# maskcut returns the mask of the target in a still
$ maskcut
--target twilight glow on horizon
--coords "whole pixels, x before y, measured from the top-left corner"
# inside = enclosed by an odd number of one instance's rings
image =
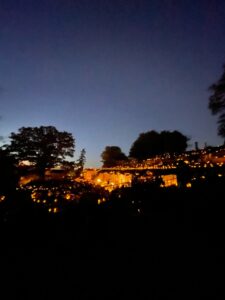
[[[0,0],[0,134],[6,143],[10,132],[17,132],[21,126],[54,126],[59,130],[71,132],[76,140],[76,160],[81,149],[85,147],[87,154],[87,167],[101,166],[100,155],[107,145],[119,146],[125,154],[129,155],[129,149],[140,133],[152,130],[179,130],[190,138],[190,149],[194,147],[196,140],[201,148],[206,143],[213,146],[222,144],[223,140],[217,136],[217,117],[212,116],[208,108],[209,86],[219,79],[222,73],[222,66],[225,62],[225,0],[172,1],[160,0],[46,0]]]

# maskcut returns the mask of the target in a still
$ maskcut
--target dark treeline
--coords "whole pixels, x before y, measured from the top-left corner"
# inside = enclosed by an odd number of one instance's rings
[[[188,146],[189,138],[184,135],[178,131],[165,131],[159,132],[152,130],[144,133],[141,133],[131,146],[129,153],[129,157],[126,156],[118,146],[106,146],[104,150],[101,155],[103,167],[113,167],[122,163],[128,160],[128,158],[132,159],[136,159],[140,161],[153,157],[157,155],[161,155],[167,153],[172,154],[176,154],[184,152]]]

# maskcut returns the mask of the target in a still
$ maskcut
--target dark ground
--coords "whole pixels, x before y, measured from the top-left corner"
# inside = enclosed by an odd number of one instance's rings
[[[44,214],[28,216],[23,213],[15,213],[14,220],[6,225],[2,220],[1,235],[1,273],[3,278],[1,282],[1,294],[6,293],[1,299],[53,299],[57,297],[61,299],[128,299],[132,297],[136,299],[189,299],[195,297],[199,299],[224,299],[224,214],[223,205],[224,197],[220,197],[219,190],[202,190],[193,191],[149,193],[141,193],[135,192],[127,198],[115,199],[94,211],[82,210],[73,214],[69,212],[60,215],[49,217]],[[130,209],[129,197],[139,203],[140,213],[136,209]]]

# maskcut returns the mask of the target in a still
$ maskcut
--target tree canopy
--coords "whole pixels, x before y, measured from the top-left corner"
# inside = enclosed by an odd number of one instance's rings
[[[212,93],[209,99],[209,108],[214,115],[219,115],[218,122],[218,135],[225,137],[225,64],[223,67],[224,70],[219,80],[215,83],[211,85],[209,89]]]
[[[116,146],[106,146],[104,150],[101,155],[102,160],[103,164],[103,167],[113,167],[120,164],[121,162],[122,161],[127,160],[127,156],[123,153],[120,147]]]
[[[75,141],[71,133],[58,131],[54,126],[41,126],[39,127],[24,127],[20,128],[18,133],[11,133],[10,137],[11,141],[11,144],[7,146],[7,150],[12,154],[13,154],[17,161],[27,160],[35,165],[40,174],[44,176],[45,168],[54,166],[58,163],[62,163],[68,157],[73,157],[75,146]]]
[[[160,155],[166,153],[180,153],[186,150],[187,146],[188,138],[178,131],[172,131],[174,132],[167,131],[163,131],[159,133],[154,130],[139,134],[139,136],[134,142],[131,147],[129,155],[134,158],[141,160],[146,159],[152,157],[156,155]]]
[[[18,180],[18,178],[16,170],[16,163],[14,157],[10,156],[7,150],[0,149],[0,171],[1,169],[0,176],[0,193],[5,193],[12,192],[15,190]]]

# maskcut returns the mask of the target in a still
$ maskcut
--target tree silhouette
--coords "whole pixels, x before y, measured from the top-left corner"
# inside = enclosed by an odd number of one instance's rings
[[[160,140],[159,133],[158,133],[155,131],[148,131],[150,132],[142,133],[140,134],[131,147],[129,155],[134,158],[140,159],[145,159],[154,155],[159,154],[160,150]]]
[[[76,176],[80,176],[80,175],[83,170],[86,160],[86,150],[83,148],[81,151],[80,155],[76,163],[75,162],[76,172]]]
[[[14,157],[9,155],[8,151],[1,149],[0,150],[0,171],[1,169],[0,176],[0,193],[7,193],[12,192],[15,190],[18,180],[18,178],[16,168],[16,162],[14,158]]]
[[[72,157],[74,152],[75,141],[71,133],[58,131],[55,127],[51,126],[42,126],[40,127],[24,127],[20,128],[18,133],[11,133],[10,137],[11,141],[11,144],[7,146],[7,150],[15,157],[18,162],[25,160],[27,160],[35,165],[38,172],[41,177],[44,177],[45,172],[45,168],[54,166],[59,163],[63,163],[66,157]]]
[[[103,167],[113,167],[121,163],[121,161],[127,160],[127,156],[123,153],[120,147],[116,146],[106,146],[104,151],[102,152],[101,156],[103,164]]]
[[[141,133],[132,145],[130,151],[130,156],[139,160],[147,159],[156,155],[160,155],[166,153],[180,153],[184,151],[187,147],[188,138],[178,131],[168,132],[170,131],[163,131],[159,133],[153,130],[145,133]]]
[[[223,73],[219,80],[215,83],[209,87],[209,89],[212,93],[209,99],[209,108],[214,115],[219,115],[218,122],[218,135],[225,137],[225,64],[223,67]]]
[[[82,170],[83,170],[85,162],[86,162],[86,150],[83,148],[81,151],[80,155],[77,161],[77,167]]]
[[[188,146],[187,141],[188,143],[189,138],[185,136],[181,133],[180,132],[175,130],[175,131],[172,132],[168,131],[162,131],[160,134],[161,141],[161,145],[162,153],[181,153],[186,150],[187,146]]]

